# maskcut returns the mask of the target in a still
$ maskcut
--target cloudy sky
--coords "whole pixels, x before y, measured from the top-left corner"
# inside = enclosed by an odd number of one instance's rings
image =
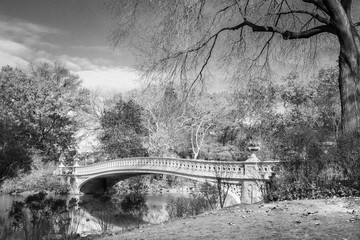
[[[134,58],[124,45],[114,50],[107,38],[110,30],[110,18],[106,10],[103,0],[0,0],[0,66],[8,65],[22,68],[33,62],[61,60],[73,72],[79,75],[82,79],[85,87],[94,88],[99,88],[106,91],[124,92],[137,86],[137,75],[133,69]]]

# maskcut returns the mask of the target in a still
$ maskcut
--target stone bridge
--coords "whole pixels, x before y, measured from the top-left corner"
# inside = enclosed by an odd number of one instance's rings
[[[151,157],[131,158],[119,159],[83,166],[79,166],[76,162],[74,166],[66,167],[61,163],[56,173],[66,177],[71,186],[73,194],[88,193],[103,193],[105,189],[119,181],[133,176],[147,174],[164,174],[188,178],[198,181],[216,184],[220,181],[230,188],[228,194],[238,203],[252,203],[261,201],[264,190],[265,183],[278,167],[279,162],[275,161],[260,161],[255,157],[242,162],[236,161],[220,161],[204,160],[182,159]]]

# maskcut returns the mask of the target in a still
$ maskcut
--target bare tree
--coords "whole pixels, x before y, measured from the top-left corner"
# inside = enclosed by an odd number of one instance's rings
[[[225,168],[221,169],[217,168],[215,169],[216,183],[217,192],[219,199],[219,203],[221,208],[224,208],[226,199],[228,195],[231,184],[227,182],[229,175]]]
[[[190,127],[191,131],[190,136],[191,145],[194,159],[197,159],[200,152],[205,141],[205,139],[208,134],[209,129],[215,125],[212,121],[213,120],[211,114],[206,114],[208,115],[201,116],[198,118],[191,119],[192,123]]]
[[[350,0],[227,0],[220,1],[202,0],[189,1],[185,0],[170,1],[150,0],[114,0],[109,8],[113,12],[114,29],[110,37],[115,46],[122,40],[131,40],[140,57],[139,68],[144,71],[149,79],[157,80],[162,77],[171,81],[182,80],[184,90],[188,91],[203,82],[204,76],[222,63],[225,70],[234,69],[232,76],[236,76],[245,69],[251,68],[257,73],[261,73],[264,66],[270,69],[276,58],[295,56],[292,60],[298,61],[312,58],[322,52],[319,47],[335,46],[339,56],[338,63],[340,71],[339,78],[339,86],[341,95],[342,117],[342,128],[345,133],[357,130],[360,124],[360,37],[357,29],[360,25],[358,12],[359,2]],[[310,53],[300,56],[301,51]]]

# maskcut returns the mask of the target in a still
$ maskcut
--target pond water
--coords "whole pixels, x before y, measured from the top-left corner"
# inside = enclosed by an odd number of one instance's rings
[[[141,223],[150,223],[157,224],[168,220],[168,214],[166,210],[166,202],[170,197],[189,196],[189,193],[176,193],[167,192],[155,194],[153,193],[147,195],[148,214],[141,219],[134,219],[133,217],[124,215],[118,215],[116,210],[111,212],[113,216],[110,218],[104,219],[110,221],[109,228],[111,230],[118,231],[135,225]],[[60,198],[68,200],[75,198],[83,202],[89,203],[82,207],[78,213],[77,219],[78,219],[76,232],[86,235],[94,233],[101,232],[101,223],[105,220],[101,218],[101,213],[94,211],[93,206],[97,206],[99,203],[99,199],[91,195],[83,195],[81,196],[71,195],[65,196],[51,196],[55,198]],[[0,195],[0,227],[1,226],[5,226],[8,221],[8,216],[11,206],[14,201],[20,201],[26,198],[22,196]]]

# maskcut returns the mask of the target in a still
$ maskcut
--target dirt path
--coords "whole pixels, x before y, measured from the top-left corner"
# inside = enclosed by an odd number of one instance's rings
[[[318,200],[289,201],[268,204],[240,205],[210,213],[206,213],[192,218],[174,220],[158,225],[148,225],[131,231],[118,234],[114,236],[102,238],[102,240],[133,239],[246,239],[313,239],[321,239],[360,240],[360,198],[343,199],[337,198],[336,199]]]

